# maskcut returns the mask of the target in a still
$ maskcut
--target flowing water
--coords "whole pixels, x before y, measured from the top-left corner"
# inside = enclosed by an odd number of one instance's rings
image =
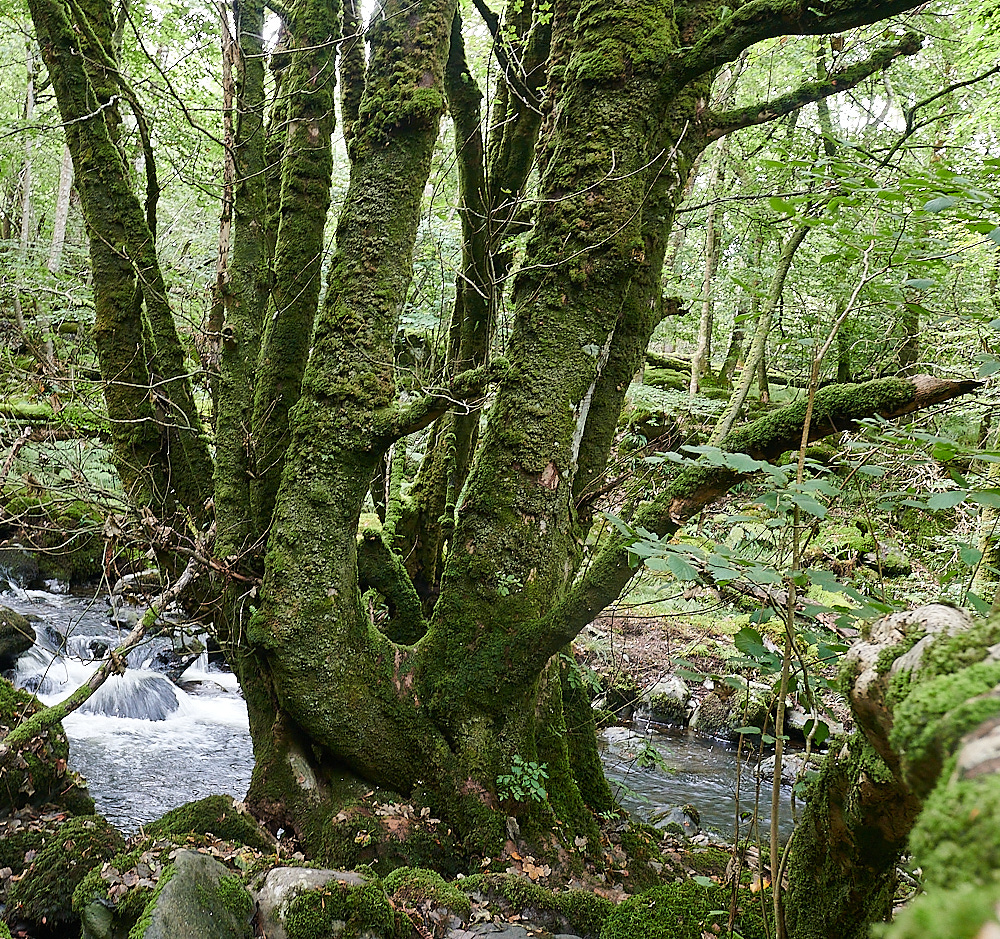
[[[246,709],[232,673],[207,664],[204,655],[184,671],[177,685],[164,672],[171,658],[169,639],[153,639],[130,654],[125,675],[113,677],[79,710],[63,721],[71,746],[70,765],[87,779],[99,812],[127,833],[188,801],[223,791],[241,800],[247,791],[253,764]],[[649,819],[671,806],[691,804],[699,809],[702,826],[731,838],[735,826],[736,752],[718,743],[611,728],[600,735],[605,767],[624,807],[641,819]],[[19,658],[13,681],[51,704],[68,695],[92,673],[109,648],[115,647],[129,630],[111,624],[107,601],[21,590],[0,595],[0,603],[31,617],[38,637],[36,645]],[[646,740],[660,752],[668,769],[641,769],[635,759]],[[741,810],[752,811],[757,798],[752,768],[745,766],[741,786]],[[787,790],[783,791],[781,829],[787,834],[791,827]],[[766,827],[770,801],[769,783],[762,796],[762,825]]]
[[[209,665],[203,655],[182,674],[180,688],[163,673],[170,641],[157,638],[131,652],[125,674],[111,677],[85,705],[63,721],[71,746],[70,766],[86,778],[99,812],[127,833],[185,802],[212,794],[229,793],[239,800],[246,795],[253,763],[246,709],[232,673]],[[14,682],[35,692],[45,704],[55,703],[79,686],[99,665],[95,659],[119,643],[129,630],[112,625],[106,600],[89,600],[34,591],[0,595],[0,603],[31,617],[39,640],[34,647],[18,659]]]
[[[752,834],[749,826],[756,824],[756,833],[766,840],[770,822],[771,782],[769,775],[758,784],[753,758],[748,760],[745,752],[739,774],[736,748],[722,742],[688,734],[666,735],[653,729],[640,732],[620,727],[613,727],[600,732],[599,739],[606,774],[619,802],[638,819],[654,822],[668,807],[692,805],[699,811],[701,828],[718,833],[728,841],[736,834],[737,782],[739,777],[739,838]],[[786,838],[794,826],[790,801],[791,787],[782,786],[779,807],[779,832]],[[648,768],[641,767],[639,757],[646,745],[653,747],[664,763]]]

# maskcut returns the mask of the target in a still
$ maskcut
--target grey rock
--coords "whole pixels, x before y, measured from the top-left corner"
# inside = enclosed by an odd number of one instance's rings
[[[696,810],[691,806],[675,806],[664,812],[658,813],[651,819],[658,829],[670,831],[690,838],[700,833],[700,819]]]
[[[351,887],[364,886],[365,880],[362,875],[352,872],[304,868],[283,867],[270,870],[255,891],[258,906],[257,921],[262,933],[270,939],[287,939],[284,919],[290,902],[301,893],[320,888],[334,881]]]
[[[20,545],[10,544],[0,548],[0,588],[6,585],[26,587],[30,585],[39,577],[39,568],[36,558]]]
[[[792,785],[798,777],[807,761],[804,753],[783,753],[781,772],[781,782],[786,785]],[[765,779],[773,779],[775,757],[771,756],[759,763],[755,769],[756,774]],[[808,769],[818,770],[824,758],[821,754],[811,753],[808,760]]]
[[[220,862],[207,855],[182,849],[174,858],[175,872],[157,896],[148,926],[142,934],[141,939],[250,939],[253,933],[251,922],[253,906],[252,899],[239,882]],[[223,878],[230,878],[228,892],[242,890],[245,895],[245,916],[234,910],[232,901],[224,903],[218,887]]]
[[[691,690],[683,679],[677,676],[668,676],[646,689],[642,694],[640,710],[648,719],[663,723],[686,724],[688,717],[688,705],[691,698]]]

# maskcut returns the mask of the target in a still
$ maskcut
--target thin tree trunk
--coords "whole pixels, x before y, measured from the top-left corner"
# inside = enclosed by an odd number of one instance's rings
[[[702,306],[696,346],[692,359],[689,392],[692,396],[697,394],[702,376],[711,373],[712,338],[714,311],[712,292],[719,262],[717,243],[716,222],[719,204],[714,200],[708,211],[705,230],[704,259],[704,268],[702,288]],[[708,185],[709,198],[713,198],[722,184],[729,137],[721,141],[715,153]]]
[[[71,200],[73,181],[73,168],[72,159],[68,146],[64,146],[60,166],[60,176],[53,227],[53,232],[47,266],[51,274],[59,274],[66,238],[66,232]]]
[[[777,308],[795,253],[810,230],[809,225],[800,225],[792,234],[784,246],[772,277],[767,297],[759,315],[740,382],[711,436],[709,445],[717,445],[726,437],[745,402],[751,385],[764,360],[766,346],[774,313]],[[764,376],[764,388],[766,388],[766,370]]]

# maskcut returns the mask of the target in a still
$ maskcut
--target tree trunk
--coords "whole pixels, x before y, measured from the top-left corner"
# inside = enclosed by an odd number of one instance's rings
[[[64,145],[60,166],[60,174],[50,250],[47,266],[51,274],[58,274],[61,266],[62,256],[66,238],[66,231],[70,208],[73,180],[73,171],[72,158],[68,148]]]
[[[717,68],[782,29],[824,33],[868,22],[915,5],[907,0],[797,8],[788,19],[751,3],[722,21],[722,11],[633,2],[607,7],[560,0],[535,23],[527,4],[512,5],[512,29],[496,29],[503,76],[496,104],[505,118],[485,143],[477,126],[478,99],[457,42],[455,0],[387,0],[367,32],[371,53],[363,76],[356,42],[358,8],[299,0],[285,7],[272,65],[278,90],[269,115],[263,97],[262,3],[236,5],[233,241],[222,297],[214,477],[155,253],[155,172],[147,159],[147,206],[133,196],[118,145],[119,107],[126,104],[143,127],[135,96],[119,72],[107,7],[94,1],[29,0],[60,108],[91,240],[98,348],[117,464],[127,492],[146,513],[175,526],[208,524],[207,496],[214,493],[220,632],[246,697],[256,758],[248,803],[273,826],[294,832],[317,858],[358,863],[363,799],[421,802],[472,855],[499,856],[518,822],[521,837],[544,850],[579,835],[598,848],[592,812],[611,806],[599,764],[589,708],[581,697],[566,644],[620,592],[636,568],[625,536],[608,539],[581,574],[592,511],[587,497],[604,476],[628,385],[664,312],[660,283],[667,240],[690,167],[709,141],[737,125],[705,108]],[[394,341],[407,291],[423,195],[447,98],[462,146],[463,275],[442,387],[404,398],[395,382]],[[893,417],[976,386],[917,376],[817,394],[815,437],[876,413]],[[388,452],[439,420],[409,531],[400,492],[402,459],[391,460],[383,531],[357,536],[362,507]],[[740,478],[733,470],[697,467],[636,514],[637,525],[667,535]],[[332,257],[323,265],[337,46],[351,170]],[[803,414],[793,410],[727,435],[722,446],[768,460],[797,444]],[[503,357],[491,362],[491,323],[511,263],[512,237],[530,227],[523,262],[508,292],[513,327]],[[498,780],[533,762],[547,771],[545,800],[513,800]],[[392,615],[383,632],[362,600],[361,588],[381,594]],[[519,204],[533,165],[539,185],[530,222]],[[425,547],[423,597],[407,551]],[[478,408],[492,381],[497,382],[482,435]]]

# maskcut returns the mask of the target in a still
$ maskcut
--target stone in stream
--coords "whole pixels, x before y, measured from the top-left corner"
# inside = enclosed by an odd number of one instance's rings
[[[660,723],[680,725],[687,725],[689,716],[688,707],[691,697],[691,690],[682,678],[672,675],[657,682],[642,692],[637,716]]]
[[[0,671],[5,671],[14,667],[17,657],[32,647],[36,639],[36,634],[29,621],[22,615],[4,606],[0,606]]]

